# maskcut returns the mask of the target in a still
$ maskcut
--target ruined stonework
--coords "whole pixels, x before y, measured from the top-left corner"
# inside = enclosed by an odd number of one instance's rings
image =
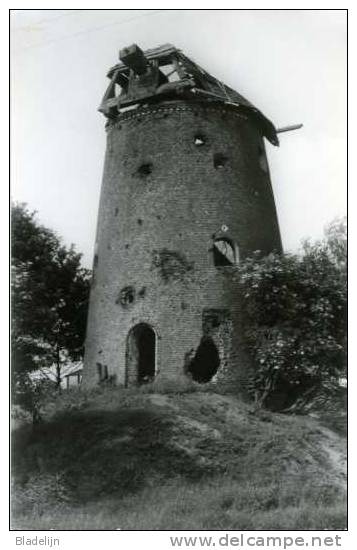
[[[244,385],[249,367],[249,359],[244,349],[243,329],[244,319],[241,313],[237,265],[241,259],[259,249],[264,254],[282,249],[263,137],[278,144],[274,126],[249,102],[201,69],[171,45],[143,53],[136,45],[121,51],[122,63],[109,70],[110,85],[100,108],[107,118],[107,148],[99,212],[87,334],[83,383],[88,386],[109,378],[119,384],[129,386],[163,378],[192,377],[199,382],[233,380]]]

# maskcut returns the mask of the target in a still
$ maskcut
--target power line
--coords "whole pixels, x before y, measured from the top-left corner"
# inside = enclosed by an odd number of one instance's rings
[[[97,31],[113,26],[119,26],[138,19],[155,15],[166,12],[171,10],[150,10],[150,12],[142,14],[123,20],[107,24],[102,26],[89,29],[82,31],[57,39],[47,41],[40,44],[36,44],[32,46],[30,46],[14,51],[15,54],[19,53],[23,51],[34,49],[42,47],[76,37],[82,35]],[[80,11],[92,11],[92,10],[77,10]],[[93,10],[94,12],[98,10]]]
[[[61,13],[56,16],[49,18],[42,19],[38,21],[34,21],[16,29],[14,29],[15,31],[20,30],[22,30],[29,26],[35,25],[39,25],[45,23],[52,22],[65,17],[71,16],[75,14],[87,10],[67,10],[66,13]],[[32,10],[23,10],[17,13],[23,14],[29,11],[34,11]],[[43,11],[53,11],[51,10],[40,10]]]

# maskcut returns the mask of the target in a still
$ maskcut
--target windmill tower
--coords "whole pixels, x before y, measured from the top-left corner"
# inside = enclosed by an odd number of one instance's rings
[[[263,137],[278,146],[277,132],[272,123],[245,98],[207,73],[172,45],[166,45],[144,52],[135,44],[120,51],[120,62],[108,71],[110,82],[99,110],[107,117],[107,147],[99,212],[85,354],[84,384],[89,386],[110,377],[125,386],[144,383],[155,378],[175,379],[188,375],[199,382],[233,380],[244,385],[249,367],[249,359],[244,350],[243,319],[239,298],[239,279],[236,267],[240,260],[258,249],[264,254],[281,250],[281,242]]]

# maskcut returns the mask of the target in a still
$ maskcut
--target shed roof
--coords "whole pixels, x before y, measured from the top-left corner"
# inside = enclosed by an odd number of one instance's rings
[[[80,367],[68,373],[63,377],[67,378],[75,375],[77,375],[83,371],[83,367]]]

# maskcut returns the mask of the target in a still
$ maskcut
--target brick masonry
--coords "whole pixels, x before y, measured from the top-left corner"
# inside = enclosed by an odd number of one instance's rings
[[[250,368],[249,358],[244,349],[243,328],[244,322],[240,308],[238,275],[235,267],[214,267],[212,249],[214,237],[226,236],[234,242],[241,259],[258,249],[264,254],[281,249],[279,229],[263,139],[259,130],[247,116],[225,106],[199,102],[174,101],[123,113],[108,127],[106,156],[98,220],[96,250],[87,332],[83,385],[92,386],[98,382],[98,367],[106,365],[110,376],[120,385],[136,384],[137,376],[128,352],[131,345],[128,336],[132,328],[140,323],[147,323],[156,333],[156,378],[186,377],[187,361],[193,356],[204,334],[210,333],[219,351],[221,365],[213,380],[217,384],[231,383],[233,379],[243,386]],[[209,319],[213,309],[221,320],[219,326],[210,326]]]

